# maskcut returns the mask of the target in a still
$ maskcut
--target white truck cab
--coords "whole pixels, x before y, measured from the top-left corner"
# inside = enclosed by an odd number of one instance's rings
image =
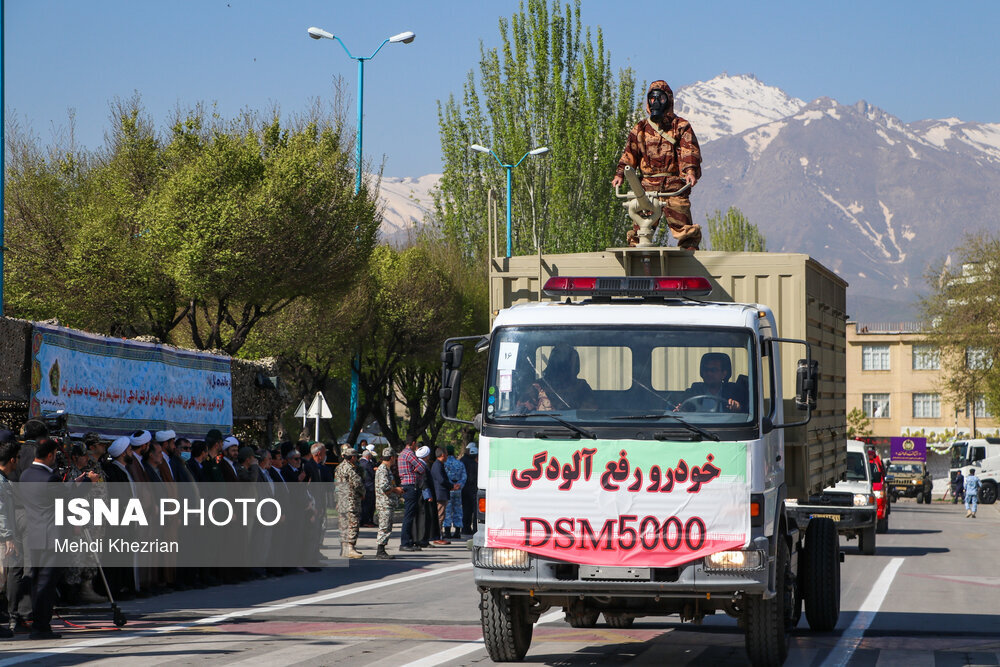
[[[637,616],[678,614],[686,621],[721,611],[742,620],[749,657],[756,664],[780,664],[787,654],[788,631],[798,622],[804,599],[808,621],[814,629],[832,630],[839,613],[839,543],[829,508],[811,506],[807,498],[789,499],[786,481],[786,433],[807,423],[816,404],[818,371],[807,341],[780,338],[774,315],[767,305],[701,301],[713,288],[705,277],[581,277],[550,278],[543,291],[559,300],[513,306],[498,313],[489,335],[473,339],[488,356],[479,427],[480,530],[473,540],[474,579],[480,590],[483,634],[493,661],[521,660],[529,647],[533,621],[551,607],[562,607],[573,627],[593,627],[601,614],[612,627],[627,627]],[[462,339],[449,339],[443,351],[442,411],[446,418],[456,420],[463,351]],[[782,352],[795,367],[796,392],[785,394]],[[803,411],[798,420],[785,419],[786,395]]]

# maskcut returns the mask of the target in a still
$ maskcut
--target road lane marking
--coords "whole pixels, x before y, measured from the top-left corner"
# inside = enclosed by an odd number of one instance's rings
[[[468,654],[485,648],[483,640],[480,639],[474,642],[470,642],[449,648],[439,652],[405,664],[401,667],[435,667],[446,662],[463,657]],[[539,625],[563,619],[565,615],[563,611],[551,611],[539,617],[534,625]]]
[[[388,579],[373,583],[280,604],[263,607],[254,607],[233,612],[204,618],[196,621],[126,634],[127,630],[113,636],[88,640],[65,646],[60,646],[28,652],[0,660],[0,667],[4,667],[75,652],[85,649],[120,643],[132,639],[160,635],[217,623],[233,618],[238,618],[326,601],[378,589],[397,584],[401,584],[428,577],[471,568],[472,563],[464,563],[457,565],[432,569],[403,577]]]
[[[843,667],[848,663],[880,608],[887,594],[893,580],[905,559],[901,558],[893,558],[882,571],[872,588],[855,615],[850,625],[844,632],[827,659],[822,663],[821,667]]]

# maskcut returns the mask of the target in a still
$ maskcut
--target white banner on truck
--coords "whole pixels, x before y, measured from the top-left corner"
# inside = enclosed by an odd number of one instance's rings
[[[522,549],[535,554],[581,564],[672,567],[721,550],[743,548],[750,535],[750,519],[747,446],[741,442],[656,442],[627,440],[563,441],[491,438],[488,445],[489,475],[486,486],[486,546]]]

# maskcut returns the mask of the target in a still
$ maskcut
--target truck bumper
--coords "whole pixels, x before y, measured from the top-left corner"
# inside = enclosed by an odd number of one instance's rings
[[[786,508],[790,514],[794,515],[800,529],[804,529],[812,518],[831,518],[837,527],[839,533],[852,532],[876,526],[877,514],[876,506],[845,507],[837,506],[819,506],[797,505]]]
[[[765,553],[764,561],[759,569],[723,572],[705,569],[703,559],[668,568],[649,568],[649,576],[638,579],[595,579],[580,575],[580,565],[531,555],[527,569],[491,569],[476,565],[478,545],[473,550],[474,582],[481,588],[499,589],[515,594],[528,594],[539,597],[561,597],[600,596],[666,598],[687,598],[717,595],[729,598],[740,593],[756,594],[771,597],[774,593],[770,588],[771,557],[767,538],[758,538],[753,545]]]

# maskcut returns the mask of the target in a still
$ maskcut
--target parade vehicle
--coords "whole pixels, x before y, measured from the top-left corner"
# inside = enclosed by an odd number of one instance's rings
[[[918,503],[931,503],[933,485],[931,477],[925,463],[915,462],[908,462],[896,463],[890,461],[887,473],[888,487],[893,503],[902,497],[915,498]]]
[[[996,503],[1000,486],[1000,438],[978,438],[956,441],[952,446],[952,463],[950,473],[950,479],[954,479],[960,469],[966,475],[969,468],[975,468],[977,477],[981,480],[981,487],[979,493],[979,502],[983,504],[991,504]]]
[[[865,555],[874,555],[876,546],[877,518],[877,509],[874,485],[877,478],[881,484],[881,475],[875,465],[869,461],[867,447],[864,443],[856,440],[847,440],[846,472],[843,479],[824,491],[825,495],[842,494],[849,494],[853,508],[847,512],[832,508],[830,516],[836,523],[838,532],[850,540],[857,538],[859,542],[859,551]]]
[[[845,281],[803,254],[691,252],[656,247],[611,249],[596,253],[497,258],[490,262],[492,327],[488,335],[449,339],[443,348],[442,414],[457,422],[466,346],[486,356],[485,383],[473,424],[479,431],[479,529],[471,546],[485,645],[493,661],[520,661],[529,649],[534,622],[547,610],[561,607],[572,627],[594,627],[601,615],[610,627],[629,628],[637,617],[675,615],[693,623],[719,611],[738,619],[753,664],[781,664],[787,656],[789,634],[803,611],[812,630],[832,631],[839,617],[841,561],[837,525],[858,512],[853,493],[825,490],[843,477],[846,457],[845,362]]]
[[[877,513],[876,532],[881,534],[888,533],[889,515],[891,511],[891,500],[887,485],[887,476],[885,463],[879,455],[876,449],[869,445],[866,450],[869,463],[872,467],[873,483],[872,487],[877,503]]]

